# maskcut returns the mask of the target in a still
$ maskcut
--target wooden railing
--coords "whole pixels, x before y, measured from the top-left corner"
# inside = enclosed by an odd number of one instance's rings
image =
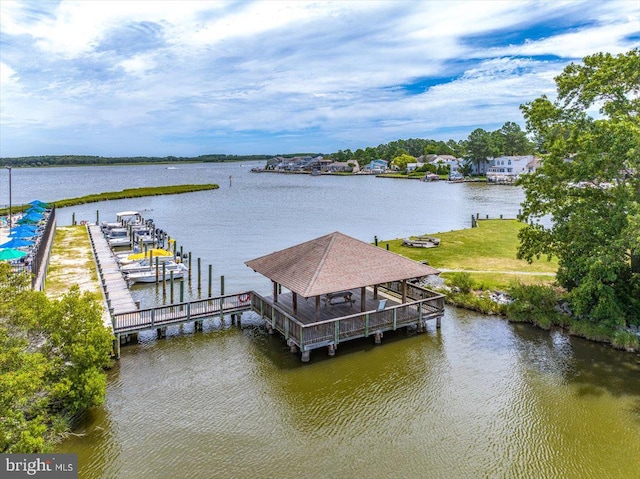
[[[168,305],[112,315],[114,334],[121,334],[162,327],[217,316],[251,310],[259,314],[266,322],[268,327],[283,334],[288,343],[298,346],[302,351],[306,351],[328,345],[337,346],[340,342],[412,325],[418,325],[429,319],[441,316],[444,310],[444,296],[411,284],[408,295],[412,297],[412,301],[402,304],[390,306],[381,311],[373,310],[305,324],[280,307],[255,292],[247,292]],[[391,291],[398,285],[388,283],[385,288]]]
[[[114,333],[118,334],[155,328],[221,315],[244,311],[251,309],[251,291],[238,294],[226,295],[221,297],[209,298],[194,301],[178,303],[112,315]]]
[[[426,297],[403,304],[391,306],[381,311],[374,310],[316,322],[304,324],[282,309],[256,293],[252,293],[252,309],[264,318],[269,327],[282,333],[287,341],[295,344],[303,351],[313,349],[331,344],[337,345],[342,341],[362,337],[366,337],[377,332],[382,332],[420,323],[428,319],[442,316],[444,309],[444,296],[422,288],[418,287],[412,294],[420,294]]]

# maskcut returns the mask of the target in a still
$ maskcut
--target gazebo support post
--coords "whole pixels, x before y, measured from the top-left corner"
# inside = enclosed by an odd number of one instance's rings
[[[274,280],[273,285],[273,293],[274,303],[277,303],[278,301],[278,285]]]
[[[293,311],[294,315],[297,315],[297,293],[293,292],[292,295]]]
[[[373,299],[376,300],[378,299],[378,286],[376,283],[373,288]]]
[[[402,281],[402,302],[403,304],[407,302],[407,281],[406,279]]]
[[[319,317],[320,305],[320,297],[319,295],[315,297],[315,310],[314,315],[315,321],[318,321]]]
[[[361,290],[361,312],[365,312],[366,310],[366,287],[362,287]]]
[[[301,357],[301,361],[306,363],[310,361],[310,350],[305,350],[307,351],[302,351]]]

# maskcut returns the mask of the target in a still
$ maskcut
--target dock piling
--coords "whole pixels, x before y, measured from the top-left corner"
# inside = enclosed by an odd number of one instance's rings
[[[212,297],[212,265],[208,265],[208,297]]]
[[[162,270],[162,285],[163,295],[163,299],[166,299],[166,265],[163,261]]]
[[[197,288],[199,294],[201,291],[201,259],[199,256],[197,259]]]

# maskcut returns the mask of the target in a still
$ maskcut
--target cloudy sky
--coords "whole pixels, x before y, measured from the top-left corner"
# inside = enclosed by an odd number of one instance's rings
[[[497,129],[506,121],[523,122],[518,106],[543,94],[554,96],[554,78],[567,64],[599,51],[622,53],[640,44],[640,1],[381,1],[304,2],[300,1],[23,1],[1,0],[0,5],[0,157],[54,154],[90,154],[106,156],[188,156],[212,153],[244,154],[336,151],[374,146],[401,138],[465,139],[474,128]]]

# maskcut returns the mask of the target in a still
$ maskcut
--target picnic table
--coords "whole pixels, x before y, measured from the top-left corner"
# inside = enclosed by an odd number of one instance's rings
[[[352,298],[352,291],[338,291],[340,292],[327,293],[325,298],[326,304],[333,305],[341,303],[350,303],[351,306],[355,302]]]

